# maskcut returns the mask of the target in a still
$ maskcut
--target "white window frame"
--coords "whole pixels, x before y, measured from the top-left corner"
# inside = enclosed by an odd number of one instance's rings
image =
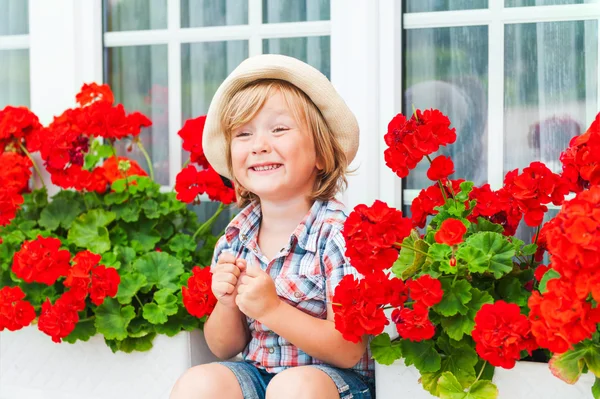
[[[29,38],[29,34],[21,34],[17,35],[0,35],[0,51],[15,50],[29,50],[30,44]]]

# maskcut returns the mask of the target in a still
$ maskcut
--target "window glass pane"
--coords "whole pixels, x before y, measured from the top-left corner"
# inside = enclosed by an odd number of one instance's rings
[[[168,114],[167,45],[154,45],[152,46],[135,46],[111,48],[106,49],[106,81],[112,89],[115,95],[115,102],[123,104],[127,112],[140,111],[153,121],[152,127],[143,130],[139,137],[151,159],[155,175],[155,180],[162,185],[169,185],[169,172],[168,153],[169,149],[168,128]],[[117,150],[120,155],[125,155],[136,160],[147,172],[147,165],[143,154],[136,145],[131,146],[126,143],[120,143]]]
[[[197,117],[206,114],[213,96],[219,86],[225,79],[242,61],[248,57],[248,41],[231,41],[227,42],[215,42],[182,44],[182,117],[183,123],[188,119]],[[188,151],[183,151],[183,162],[187,161],[189,155]]]
[[[30,104],[29,54],[29,50],[0,50],[0,109],[3,109],[6,105],[19,106],[29,106]]]
[[[301,60],[318,69],[326,76],[330,78],[330,36],[318,36],[316,37],[286,38],[280,39],[265,39],[263,42],[263,54],[280,54],[294,57]]]
[[[163,29],[167,29],[167,0],[103,0],[105,32],[138,30]]]
[[[185,28],[192,27],[224,26],[225,25],[243,25],[248,23],[248,0],[181,0],[181,26]]]
[[[504,172],[528,166],[533,160],[540,160],[556,172],[561,170],[559,155],[567,146],[572,137],[585,131],[597,113],[598,59],[598,21],[570,21],[507,25],[505,29],[505,79]]]
[[[263,0],[263,23],[273,23],[296,22],[305,21],[330,20],[330,0]]]
[[[590,3],[594,3],[598,0],[505,0],[505,7],[514,7],[537,6],[560,5],[581,4]]]
[[[415,12],[449,11],[454,10],[477,9],[488,8],[488,0],[473,0],[469,1],[459,0],[408,0],[404,2],[405,4],[406,12],[410,13]]]
[[[28,17],[28,6],[29,2],[25,0],[0,0],[0,36],[7,35],[13,35],[28,34],[29,32]]]
[[[466,27],[422,29],[406,30],[405,67],[405,88],[403,102],[403,113],[408,116],[412,114],[414,109],[438,109],[450,118],[452,128],[456,128],[457,138],[455,143],[441,148],[431,159],[440,154],[453,157],[456,173],[449,178],[462,178],[473,181],[478,185],[487,181],[487,113],[488,27],[478,26]],[[429,186],[434,183],[426,177],[429,162],[425,157],[405,179],[406,189],[421,189]]]

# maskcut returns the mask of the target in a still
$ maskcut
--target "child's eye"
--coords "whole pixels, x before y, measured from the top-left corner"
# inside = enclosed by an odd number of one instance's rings
[[[235,136],[236,137],[245,137],[250,135],[250,133],[242,131],[242,132],[237,133]]]
[[[273,129],[273,133],[274,131],[275,133],[285,131],[289,129],[287,128],[282,126],[278,126]]]

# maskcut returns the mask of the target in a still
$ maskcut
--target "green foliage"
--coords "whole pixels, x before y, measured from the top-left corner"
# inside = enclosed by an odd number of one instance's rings
[[[145,177],[134,176],[114,182],[110,192],[102,194],[62,190],[47,201],[46,190],[37,190],[24,195],[24,204],[11,223],[0,228],[0,287],[19,285],[26,294],[26,298],[38,312],[47,299],[54,303],[65,291],[62,278],[52,286],[34,283],[28,284],[16,278],[11,269],[14,255],[25,241],[35,239],[38,235],[58,238],[73,256],[84,249],[102,255],[101,264],[117,269],[121,279],[117,293],[114,298],[107,297],[100,306],[93,305],[89,298],[74,331],[63,340],[72,344],[78,340],[86,341],[95,334],[102,334],[108,346],[114,351],[145,351],[151,348],[154,337],[158,334],[173,336],[182,331],[190,331],[202,327],[204,320],[189,315],[183,306],[180,288],[186,284],[194,266],[209,266],[217,237],[211,234],[210,224],[194,239],[193,234],[202,226],[195,213],[171,193],[162,193],[159,185]],[[98,144],[92,144],[94,151],[86,156],[86,165],[106,156],[108,149]]]

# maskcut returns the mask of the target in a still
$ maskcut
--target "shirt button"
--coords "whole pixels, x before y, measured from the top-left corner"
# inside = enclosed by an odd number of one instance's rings
[[[247,240],[247,236],[245,234],[241,234],[241,238],[244,242],[245,241]]]
[[[303,296],[301,292],[296,291],[294,294],[294,297],[298,299],[302,297]]]
[[[268,349],[268,351],[271,355],[272,354],[275,352],[274,347],[273,349],[272,347]]]

